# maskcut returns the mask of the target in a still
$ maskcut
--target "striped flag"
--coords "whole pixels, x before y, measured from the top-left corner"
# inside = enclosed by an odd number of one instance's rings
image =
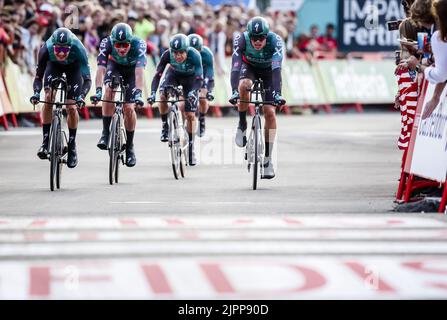
[[[411,133],[416,111],[418,96],[418,82],[416,73],[408,69],[403,69],[399,70],[396,70],[395,75],[397,76],[398,84],[398,98],[401,115],[401,132],[397,144],[399,149],[404,150],[408,148]]]

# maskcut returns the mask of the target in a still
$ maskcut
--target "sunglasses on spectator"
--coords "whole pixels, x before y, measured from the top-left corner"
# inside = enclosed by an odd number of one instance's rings
[[[251,40],[255,42],[258,41],[262,41],[266,39],[267,37],[266,35],[263,35],[259,36],[253,36],[252,35]]]
[[[130,47],[130,43],[115,43],[114,46],[117,49],[126,49]]]
[[[70,51],[71,47],[61,46],[54,46],[54,50],[56,54],[61,54],[59,53],[68,54]]]

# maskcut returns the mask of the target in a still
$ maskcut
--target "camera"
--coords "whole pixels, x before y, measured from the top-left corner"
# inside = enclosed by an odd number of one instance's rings
[[[403,20],[396,20],[394,21],[388,21],[387,23],[387,27],[388,31],[394,31],[399,29],[399,27]]]

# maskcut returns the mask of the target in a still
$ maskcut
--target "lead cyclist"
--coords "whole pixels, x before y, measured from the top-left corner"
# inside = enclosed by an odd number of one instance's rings
[[[281,71],[283,56],[283,41],[281,37],[274,32],[270,32],[268,22],[262,17],[258,16],[253,18],[248,22],[247,29],[243,34],[236,35],[233,44],[232,68],[231,73],[231,84],[233,93],[229,101],[232,104],[236,104],[238,100],[247,101],[250,99],[250,93],[247,89],[251,88],[255,79],[262,79],[266,91],[265,98],[266,101],[273,101],[276,106],[283,106],[286,102],[281,93],[282,82]],[[263,110],[265,121],[265,156],[263,165],[264,169],[261,178],[266,179],[271,179],[275,177],[274,167],[272,160],[272,151],[277,128],[276,119],[276,107],[270,104],[263,105]],[[247,124],[246,114],[247,116],[248,103],[240,102],[238,106],[239,116],[239,121],[235,140],[237,147],[244,147],[247,142],[246,134]]]

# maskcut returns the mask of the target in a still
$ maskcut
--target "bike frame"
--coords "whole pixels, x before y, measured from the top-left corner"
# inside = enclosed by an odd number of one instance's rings
[[[52,102],[43,101],[39,101],[39,103],[52,104],[53,107],[51,127],[49,135],[49,140],[48,159],[50,162],[50,190],[54,192],[54,187],[60,190],[62,169],[62,164],[67,163],[67,154],[66,149],[68,145],[68,138],[66,132],[63,128],[63,121],[64,117],[63,114],[64,106],[74,105],[77,103],[66,103],[68,88],[65,73],[62,77],[54,78],[50,84],[51,92],[50,94]]]
[[[163,91],[168,100],[164,101],[154,101],[157,102],[168,103],[169,107],[168,115],[169,129],[168,137],[169,137],[168,145],[171,150],[171,158],[175,180],[179,178],[179,172],[183,178],[185,175],[185,169],[183,165],[188,165],[186,154],[187,154],[188,142],[188,135],[184,123],[183,116],[178,104],[180,102],[184,102],[187,100],[179,99],[182,95],[182,90],[175,86],[165,86]],[[178,132],[175,132],[174,127],[176,122]],[[179,148],[180,152],[177,156],[176,152],[176,148]]]
[[[258,79],[254,81],[252,88],[247,89],[250,93],[250,101],[246,101],[240,100],[240,102],[247,103],[253,103],[255,106],[255,113],[252,119],[251,126],[251,130],[247,142],[245,154],[245,158],[248,162],[247,167],[249,173],[252,168],[253,172],[253,180],[252,182],[253,190],[257,190],[258,168],[261,175],[263,174],[263,167],[265,146],[263,134],[262,130],[261,109],[264,105],[274,105],[274,101],[265,101],[265,91],[262,79]]]
[[[118,183],[119,169],[119,161],[121,161],[124,166],[124,153],[127,140],[124,123],[124,116],[123,111],[124,105],[132,103],[124,101],[124,95],[127,88],[124,84],[124,80],[121,76],[117,79],[114,75],[111,82],[113,97],[113,99],[117,92],[119,95],[119,100],[100,100],[103,102],[115,104],[115,110],[109,129],[109,135],[108,148],[110,160],[109,163],[109,184]],[[116,131],[118,131],[118,135],[116,135]]]

